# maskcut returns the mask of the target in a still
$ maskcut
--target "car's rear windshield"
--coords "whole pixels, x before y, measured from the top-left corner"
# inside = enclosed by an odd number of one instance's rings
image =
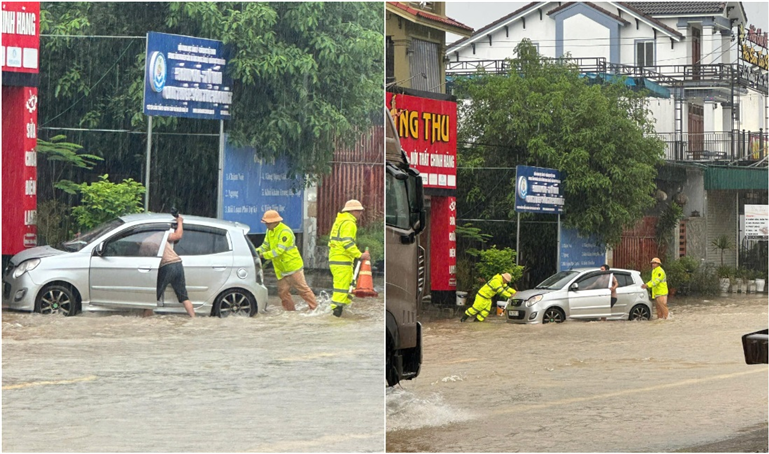
[[[75,252],[80,250],[104,234],[124,224],[124,221],[118,218],[100,225],[84,233],[79,233],[71,240],[60,243],[57,247],[59,249],[71,252]]]
[[[571,281],[572,279],[579,272],[569,270],[571,271],[562,271],[555,274],[551,276],[535,287],[538,289],[558,290],[564,287],[567,283]]]

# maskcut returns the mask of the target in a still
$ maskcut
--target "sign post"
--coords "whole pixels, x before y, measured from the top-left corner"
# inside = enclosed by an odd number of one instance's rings
[[[150,165],[152,122],[152,116],[173,116],[191,118],[220,120],[219,159],[219,176],[217,206],[217,217],[222,218],[222,191],[224,140],[224,120],[230,119],[230,110],[232,102],[232,79],[227,75],[226,66],[229,55],[228,50],[221,41],[178,35],[150,32],[147,35],[144,101],[144,113],[149,116],[148,123],[145,211],[149,208]]]
[[[554,169],[517,165],[516,170],[515,210],[517,214],[516,261],[519,265],[520,237],[520,212],[558,214],[558,244],[560,248],[560,216],[563,210],[565,200],[561,190],[563,181],[560,171]]]

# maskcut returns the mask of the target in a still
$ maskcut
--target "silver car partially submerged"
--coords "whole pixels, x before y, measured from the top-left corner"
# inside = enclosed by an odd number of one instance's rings
[[[610,320],[649,320],[651,316],[651,304],[647,290],[640,287],[643,283],[639,272],[634,270],[616,269],[605,271],[595,268],[561,271],[550,277],[533,289],[516,293],[505,305],[505,315],[508,322],[522,324],[559,323],[569,319],[589,319],[606,318]],[[611,307],[611,293],[608,285],[612,274],[618,280],[617,303]]]
[[[13,257],[3,273],[2,308],[70,316],[83,311],[123,311],[127,309],[152,309],[160,313],[186,313],[169,285],[159,302],[156,295],[158,268],[174,219],[170,214],[147,213],[123,216],[55,247],[43,246],[23,251]],[[225,317],[232,314],[252,316],[265,309],[268,295],[263,280],[261,261],[247,235],[250,226],[239,223],[195,216],[185,216],[183,238],[174,247],[175,252],[182,258],[189,297],[197,314]],[[160,245],[147,239],[162,236]]]

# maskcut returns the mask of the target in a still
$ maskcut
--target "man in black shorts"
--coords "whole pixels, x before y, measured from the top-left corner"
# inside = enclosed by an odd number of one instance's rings
[[[618,286],[618,282],[614,274],[605,276],[611,276],[612,281],[611,282],[611,286],[609,287],[611,291],[611,309],[616,304],[617,300],[617,294],[616,290]],[[601,271],[609,271],[610,269],[607,263],[601,266]],[[606,321],[606,317],[602,318],[601,317],[601,321]],[[607,282],[608,285],[608,281]]]
[[[195,312],[187,293],[182,259],[173,251],[173,244],[179,241],[183,235],[183,218],[179,215],[177,218],[177,227],[169,236],[167,240],[158,271],[157,288],[157,298],[159,301],[167,286],[171,285],[180,303],[184,305],[185,309],[190,317],[195,318]],[[148,309],[144,312],[145,316],[152,315],[153,311]]]

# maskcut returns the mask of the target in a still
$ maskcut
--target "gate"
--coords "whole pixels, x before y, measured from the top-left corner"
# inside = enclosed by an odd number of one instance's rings
[[[650,268],[650,263],[652,258],[661,256],[655,233],[655,228],[658,221],[658,217],[648,216],[638,222],[634,228],[630,229],[626,229],[623,233],[621,242],[619,246],[613,250],[613,266],[619,268],[639,270]]]

